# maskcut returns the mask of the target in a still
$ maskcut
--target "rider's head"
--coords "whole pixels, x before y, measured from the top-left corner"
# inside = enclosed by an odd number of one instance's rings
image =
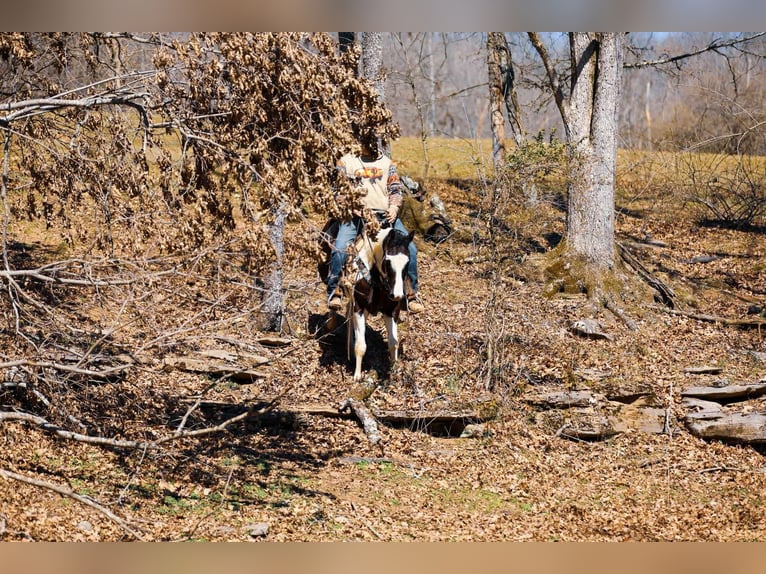
[[[380,152],[380,135],[377,130],[369,126],[361,126],[355,123],[352,128],[354,136],[361,146],[361,150],[362,156],[369,157],[377,157]]]

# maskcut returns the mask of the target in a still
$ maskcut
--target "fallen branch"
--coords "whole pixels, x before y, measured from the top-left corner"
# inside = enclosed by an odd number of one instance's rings
[[[179,428],[174,434],[165,436],[151,442],[129,441],[96,436],[91,436],[66,430],[52,423],[41,417],[27,413],[15,412],[6,412],[0,411],[0,423],[7,421],[19,421],[32,423],[49,432],[63,438],[100,446],[106,446],[118,448],[139,449],[155,448],[163,444],[187,438],[195,438],[221,432],[233,424],[254,416],[259,416],[273,409],[281,395],[268,404],[258,409],[253,405],[245,412],[230,418],[215,426],[191,431],[184,431]]]
[[[58,363],[46,361],[36,361],[21,359],[19,360],[9,361],[0,363],[0,369],[7,369],[17,367],[30,367],[47,368],[59,371],[86,376],[98,379],[108,379],[113,376],[134,366],[131,364],[123,364],[99,371],[80,368]]]
[[[65,487],[35,479],[22,475],[0,468],[0,477],[13,480],[54,491],[54,492],[73,499],[96,510],[114,522],[129,534],[138,540],[143,541],[144,537],[139,530],[135,529],[125,520],[115,514],[100,504],[88,497],[80,495]]]
[[[468,424],[485,422],[497,417],[497,407],[480,403],[473,408],[452,411],[443,409],[435,410],[370,410],[371,417],[379,423],[397,427],[406,427],[412,430],[418,430],[438,435],[458,436]],[[277,412],[284,413],[346,419],[359,418],[345,400],[339,408],[323,404],[280,404]],[[198,402],[198,397],[181,398],[181,402],[194,403],[197,408],[202,407],[225,408],[238,406],[224,401],[202,400]],[[254,403],[261,404],[273,400],[267,397],[255,397]],[[360,403],[359,399],[354,399]]]
[[[0,411],[0,423],[8,421],[17,421],[28,422],[36,425],[46,431],[51,432],[58,437],[101,446],[108,446],[120,448],[142,448],[146,443],[134,441],[125,441],[95,436],[91,436],[66,430],[52,423],[41,417],[27,413],[17,412],[4,412]]]
[[[255,404],[242,414],[229,418],[216,426],[192,431],[177,431],[173,435],[165,436],[149,444],[152,446],[158,446],[162,444],[186,438],[196,438],[223,431],[232,424],[245,420],[250,417],[262,415],[273,409],[277,402],[281,397],[281,395],[259,409],[255,409]]]
[[[377,422],[375,418],[365,406],[362,402],[352,398],[348,398],[339,405],[339,411],[342,412],[352,410],[363,426],[365,432],[371,444],[376,445],[380,443],[381,437],[378,431]]]

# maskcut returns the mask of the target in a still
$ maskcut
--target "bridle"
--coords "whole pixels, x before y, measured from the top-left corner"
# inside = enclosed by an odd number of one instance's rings
[[[382,251],[382,261],[374,261],[374,265],[376,269],[378,277],[378,281],[390,297],[393,293],[393,287],[390,283],[389,277],[384,268],[384,264],[386,256],[385,251]],[[398,233],[393,227],[393,224],[386,219],[385,215],[385,211],[377,210],[372,210],[379,222],[382,229],[392,228],[390,233]],[[373,253],[372,243],[364,228],[362,232],[365,239],[368,243],[368,247]],[[369,276],[368,280],[372,278]]]

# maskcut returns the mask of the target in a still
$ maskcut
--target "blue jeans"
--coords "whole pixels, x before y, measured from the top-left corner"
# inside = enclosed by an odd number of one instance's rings
[[[363,222],[361,218],[355,217],[350,221],[341,221],[331,256],[327,287],[328,300],[336,290],[346,259],[348,246],[352,244],[357,235],[361,232]],[[418,292],[417,251],[414,241],[409,243],[409,253],[410,261],[408,267],[408,274],[414,294]],[[398,217],[394,224],[393,228],[405,234],[410,234]]]

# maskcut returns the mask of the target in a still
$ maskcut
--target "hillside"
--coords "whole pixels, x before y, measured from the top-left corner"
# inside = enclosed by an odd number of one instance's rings
[[[532,219],[514,218],[496,222],[502,232],[494,251],[488,250],[477,170],[482,153],[466,142],[439,140],[432,143],[427,191],[441,197],[454,224],[453,234],[438,246],[417,237],[422,297],[428,310],[401,323],[403,356],[392,370],[387,363],[382,319],[369,321],[365,386],[353,386],[343,327],[328,333],[323,288],[312,261],[295,260],[288,270],[288,331],[280,338],[254,330],[245,313],[238,316],[221,303],[220,315],[193,330],[206,301],[223,295],[199,290],[216,282],[180,283],[158,299],[153,322],[178,321],[175,337],[119,379],[81,384],[77,412],[105,435],[149,442],[172,432],[182,419],[188,429],[209,427],[253,408],[259,413],[218,433],[169,441],[156,450],[102,447],[59,438],[35,425],[6,421],[0,427],[3,450],[1,469],[39,482],[0,479],[1,540],[125,540],[294,541],[299,540],[582,541],[667,540],[752,541],[765,539],[766,462],[758,446],[695,438],[683,423],[691,407],[681,399],[683,389],[757,383],[766,377],[764,329],[698,319],[690,315],[746,320],[756,318],[766,304],[766,244],[763,227],[739,230],[699,225],[692,210],[656,172],[648,180],[633,154],[620,155],[617,236],[646,269],[674,291],[678,305],[672,310],[637,293],[626,296],[622,309],[635,328],[605,309],[596,316],[608,338],[584,338],[572,332],[572,322],[587,315],[584,296],[544,296],[544,256],[563,231],[564,214],[554,197]],[[578,436],[579,415],[530,398],[577,391],[662,414],[660,433],[628,427],[607,436]],[[360,397],[373,413],[421,413],[411,423],[380,425],[381,445],[372,445],[355,417],[336,412],[341,401]],[[213,350],[251,360],[250,380],[195,372],[187,362]],[[487,419],[474,437],[460,437],[466,420],[450,430],[430,423],[439,415],[469,412]],[[417,141],[404,139],[393,148],[403,173],[416,177],[423,175]],[[118,300],[112,309],[83,300],[68,303],[84,322],[121,313]],[[134,344],[153,338],[152,326],[124,336]],[[742,407],[747,414],[764,411],[764,400],[754,396]]]

